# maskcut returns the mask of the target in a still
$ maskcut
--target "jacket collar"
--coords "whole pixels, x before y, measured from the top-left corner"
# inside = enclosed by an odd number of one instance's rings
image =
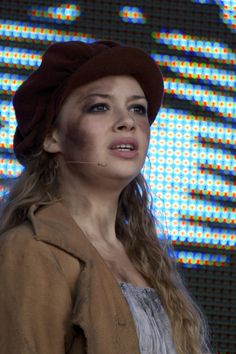
[[[29,211],[28,216],[34,231],[34,236],[37,240],[46,242],[63,250],[75,257],[80,259],[85,262],[87,262],[91,259],[94,248],[87,238],[63,205],[58,201],[54,201],[52,202],[36,204],[32,205]]]

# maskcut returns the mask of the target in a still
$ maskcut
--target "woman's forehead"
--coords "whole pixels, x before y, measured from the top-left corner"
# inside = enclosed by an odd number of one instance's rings
[[[109,94],[114,91],[132,95],[139,95],[145,97],[144,93],[141,87],[138,82],[134,77],[125,75],[117,75],[115,76],[107,76],[77,88],[73,91],[72,95],[77,97],[80,96],[81,98],[94,93]]]

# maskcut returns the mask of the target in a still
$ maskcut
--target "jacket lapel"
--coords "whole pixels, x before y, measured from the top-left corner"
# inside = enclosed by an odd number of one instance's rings
[[[76,297],[73,312],[73,324],[83,329],[87,342],[87,354],[122,354],[127,353],[140,354],[138,340],[134,323],[127,303],[116,280],[104,261],[93,245],[91,244],[70,215],[60,202],[54,202],[41,205],[35,205],[31,207],[28,217],[33,227],[34,232],[34,236],[37,240],[42,241],[57,247],[77,258],[82,262],[84,266],[79,276],[76,292]]]

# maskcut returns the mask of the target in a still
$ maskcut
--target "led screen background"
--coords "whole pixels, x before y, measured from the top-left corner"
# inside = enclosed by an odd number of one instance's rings
[[[0,84],[0,198],[3,194],[6,178],[13,178],[21,172],[21,166],[15,161],[12,151],[12,142],[15,126],[14,113],[11,102],[13,93],[25,77],[40,64],[41,55],[51,42],[78,39],[87,43],[99,39],[112,39],[142,48],[149,52],[161,67],[165,78],[165,97],[162,108],[156,121],[153,125],[148,157],[143,171],[151,187],[155,212],[164,227],[164,232],[174,245],[180,268],[193,295],[208,317],[215,350],[219,353],[236,353],[236,292],[235,248],[236,244],[235,217],[236,183],[235,150],[236,107],[235,103],[236,89],[235,79],[236,57],[235,45],[236,19],[236,1],[207,0],[165,1],[49,1],[18,1],[0,0],[0,69],[1,73]]]

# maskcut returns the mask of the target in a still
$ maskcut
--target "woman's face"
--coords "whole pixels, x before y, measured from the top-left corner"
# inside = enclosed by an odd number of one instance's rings
[[[129,182],[138,175],[144,163],[148,147],[150,135],[150,130],[147,112],[147,102],[144,93],[139,84],[132,76],[108,76],[78,88],[73,91],[67,98],[63,105],[58,117],[58,122],[55,135],[56,133],[58,144],[58,151],[62,157],[68,168],[79,176],[86,176],[86,178],[95,177],[122,179]]]

